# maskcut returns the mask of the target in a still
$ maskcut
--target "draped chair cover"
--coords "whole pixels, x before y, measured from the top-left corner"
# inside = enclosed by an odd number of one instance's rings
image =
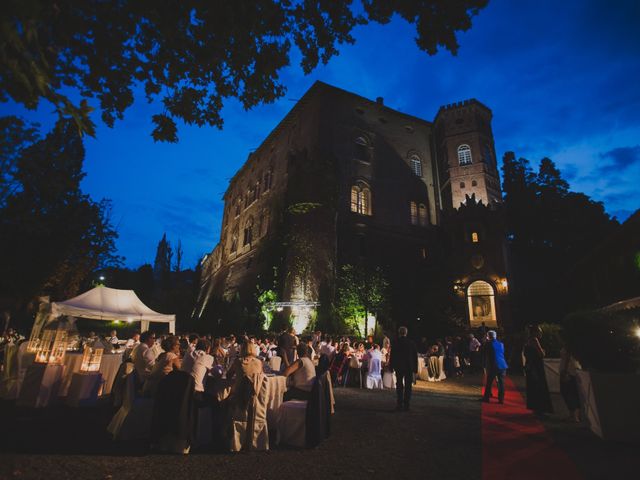
[[[269,450],[269,438],[267,422],[268,390],[269,386],[268,379],[263,373],[249,376],[244,376],[239,386],[230,399],[230,450],[236,452],[242,450]]]
[[[137,375],[135,370],[126,377],[125,388],[122,405],[113,417],[106,430],[113,435],[114,440],[148,439],[150,435],[152,415],[153,415],[153,399],[136,397],[136,379]]]
[[[383,385],[381,373],[381,360],[376,357],[372,357],[369,361],[369,368],[366,379],[366,389],[382,389]]]

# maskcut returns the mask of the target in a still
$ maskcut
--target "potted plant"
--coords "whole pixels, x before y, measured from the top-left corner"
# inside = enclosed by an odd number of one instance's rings
[[[605,309],[575,313],[570,315],[563,320],[564,337],[568,347],[583,368],[577,375],[579,389],[584,411],[593,432],[606,440],[635,440],[640,439],[640,354],[639,322],[640,309]]]

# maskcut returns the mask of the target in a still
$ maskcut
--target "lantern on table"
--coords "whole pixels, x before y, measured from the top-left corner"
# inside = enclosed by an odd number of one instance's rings
[[[95,349],[89,346],[86,346],[83,353],[83,357],[81,367],[81,372],[95,372],[99,371],[103,353],[104,349],[102,348],[97,348]]]

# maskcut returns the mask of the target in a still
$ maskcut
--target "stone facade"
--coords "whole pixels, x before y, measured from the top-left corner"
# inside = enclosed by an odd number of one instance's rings
[[[445,291],[472,322],[472,309],[466,308],[465,289],[483,275],[499,296],[499,282],[507,277],[504,257],[491,254],[481,269],[456,261],[463,252],[456,238],[477,215],[488,235],[482,234],[479,244],[491,251],[501,250],[505,240],[499,225],[501,197],[494,152],[490,110],[475,100],[440,108],[434,123],[387,108],[381,99],[373,101],[317,81],[233,177],[224,196],[225,207],[219,245],[203,260],[201,293],[194,314],[198,318],[216,318],[221,303],[235,301],[255,311],[255,291],[274,287],[281,301],[292,303],[291,313],[299,319],[298,329],[309,319],[309,309],[295,307],[305,302],[334,303],[337,272],[342,264],[361,264],[383,268],[391,286],[391,314],[395,321],[410,324],[424,320],[432,293]],[[455,214],[461,204],[468,204],[466,194],[473,194],[474,214]],[[468,145],[471,161],[458,162],[458,146]],[[453,288],[454,284],[463,291],[462,300]],[[502,322],[500,311],[493,319]]]

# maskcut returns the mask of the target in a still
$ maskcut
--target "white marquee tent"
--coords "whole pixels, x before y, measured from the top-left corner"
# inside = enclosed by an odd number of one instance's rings
[[[141,321],[141,331],[149,330],[149,322],[168,323],[170,333],[175,333],[175,315],[163,314],[153,311],[140,300],[133,290],[123,290],[110,288],[103,286],[98,286],[80,295],[65,301],[51,303],[51,319],[62,315],[110,321]]]

